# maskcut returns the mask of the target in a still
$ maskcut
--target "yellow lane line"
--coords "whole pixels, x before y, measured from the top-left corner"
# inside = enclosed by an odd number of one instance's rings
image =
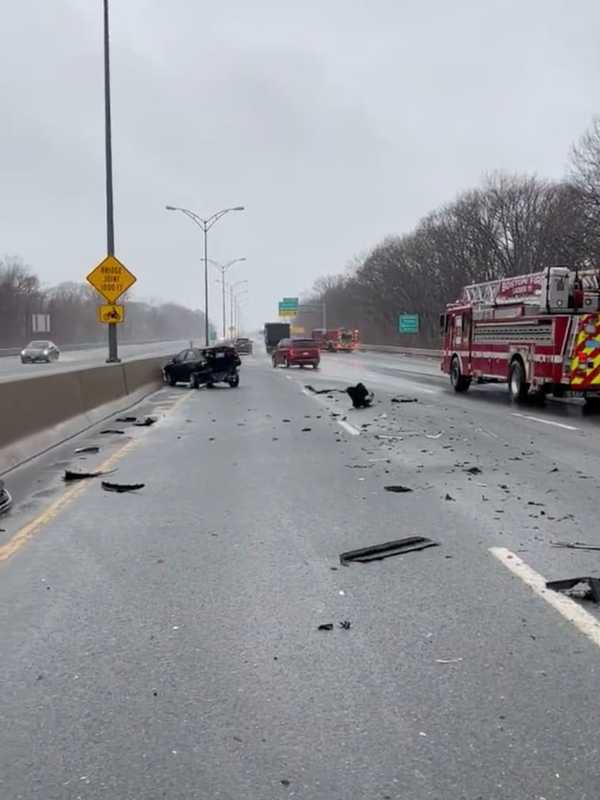
[[[54,519],[68,506],[94,484],[93,480],[84,480],[67,490],[56,500],[47,507],[43,512],[20,529],[10,540],[0,547],[0,562],[6,561],[22,548],[44,526]],[[141,436],[126,443],[96,468],[99,471],[106,471],[110,469],[138,444],[146,438]],[[171,412],[191,396],[187,394],[181,398],[172,405]]]

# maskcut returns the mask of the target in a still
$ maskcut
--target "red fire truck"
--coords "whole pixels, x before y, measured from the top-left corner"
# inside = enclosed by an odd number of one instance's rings
[[[457,302],[449,304],[441,319],[443,346],[441,370],[450,376],[452,385],[457,392],[467,391],[473,379],[478,383],[507,381],[512,400],[522,400],[531,392],[563,396],[568,392],[582,395],[588,400],[600,395],[600,270],[574,270],[564,267],[550,267],[541,272],[466,286]]]
[[[351,352],[357,349],[360,343],[358,330],[352,330],[341,328],[336,329],[329,329],[323,332],[321,339],[321,348],[333,352]]]

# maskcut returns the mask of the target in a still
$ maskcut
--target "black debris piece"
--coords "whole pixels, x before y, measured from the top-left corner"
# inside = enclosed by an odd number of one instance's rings
[[[281,420],[283,421],[281,422],[286,423],[290,423],[291,421],[291,420],[286,418]]]
[[[402,485],[389,485],[384,487],[385,490],[389,492],[400,493],[408,493],[414,491],[410,488]]]
[[[125,416],[123,417],[119,417],[115,419],[115,422],[124,423],[132,422],[136,422],[137,418],[136,416]]]
[[[600,546],[596,545],[592,545],[580,542],[555,542],[551,544],[553,547],[571,549],[590,551],[600,551]]]
[[[395,397],[394,397],[390,399],[392,403],[414,403],[419,402],[417,398]]]
[[[554,467],[554,468],[550,470],[550,473],[554,473],[559,472],[559,471],[558,467]]]
[[[346,464],[345,466],[346,468],[355,469],[366,469],[370,468],[371,465],[360,465],[356,464],[354,465]]]
[[[445,500],[448,501],[455,501],[455,497],[454,499],[448,492],[445,496]]]
[[[78,448],[73,452],[76,454],[97,453],[101,450],[99,446],[86,446]]]
[[[312,428],[308,427],[306,427],[302,429],[301,428],[302,432],[311,432],[312,430]]]
[[[327,624],[322,624],[318,626],[318,630],[321,631],[329,631],[333,630],[333,623],[325,623]]]
[[[121,493],[138,490],[144,488],[145,484],[142,483],[138,484],[122,484],[102,481],[102,488],[106,491]]]
[[[465,473],[472,475],[477,475],[482,474],[482,470],[478,467],[474,466],[464,470]]]
[[[370,406],[375,395],[367,389],[362,383],[359,383],[355,386],[351,386],[347,387],[346,392],[350,397],[354,408],[366,408]]]
[[[123,430],[115,429],[108,429],[100,431],[100,434],[104,435],[111,434],[123,435],[124,431]]]
[[[103,471],[82,472],[66,469],[63,480],[66,482],[79,480],[98,477],[102,475],[107,474]]]
[[[339,623],[341,629],[348,630],[351,628],[351,622],[347,620],[344,620]]]
[[[343,566],[353,562],[365,563],[376,560],[381,560],[394,555],[401,555],[405,553],[422,550],[430,547],[439,546],[439,543],[424,537],[420,537],[416,536],[388,542],[340,554],[340,561]]]
[[[287,787],[290,785],[290,781],[286,779],[283,779],[280,781],[283,786]]]
[[[570,579],[550,581],[546,581],[546,588],[555,591],[564,593],[572,597],[583,600],[590,600],[597,604],[600,603],[600,578],[595,577],[578,577]]]
[[[157,420],[157,418],[155,417],[147,416],[142,420],[135,422],[135,426],[141,427],[145,427],[153,425]]]
[[[5,486],[4,481],[0,480],[0,515],[8,511],[12,505],[12,497],[10,493]]]
[[[306,389],[316,394],[329,394],[337,392],[343,393],[345,390],[337,389],[319,389],[321,390],[316,389],[311,385],[305,385]]]

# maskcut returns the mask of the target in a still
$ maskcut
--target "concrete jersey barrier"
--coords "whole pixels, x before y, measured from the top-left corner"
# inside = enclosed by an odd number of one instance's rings
[[[154,357],[38,376],[0,383],[0,474],[45,450],[78,433],[109,415],[130,406],[160,385],[162,380],[161,369],[168,357]]]

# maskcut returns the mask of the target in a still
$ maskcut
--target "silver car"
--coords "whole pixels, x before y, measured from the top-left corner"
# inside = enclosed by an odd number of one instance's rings
[[[52,342],[48,340],[33,340],[21,352],[21,361],[23,364],[28,363],[43,362],[48,363],[59,360],[60,352],[57,346]]]

